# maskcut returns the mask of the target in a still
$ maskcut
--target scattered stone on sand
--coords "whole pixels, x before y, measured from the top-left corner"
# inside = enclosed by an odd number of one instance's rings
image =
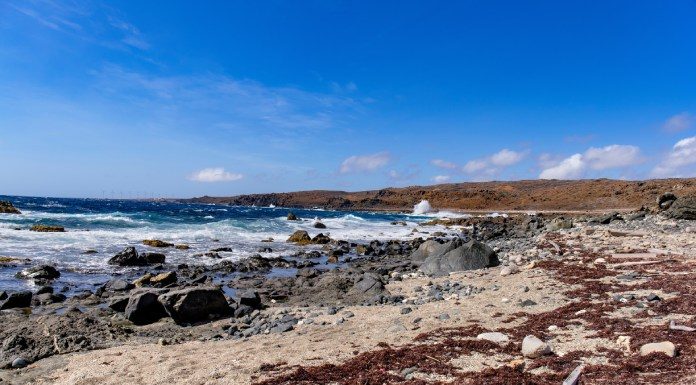
[[[666,341],[655,343],[650,343],[642,345],[640,349],[640,354],[643,356],[648,355],[652,353],[662,353],[670,357],[675,357],[677,352],[676,347],[672,342]]]
[[[502,276],[507,276],[518,273],[520,271],[518,266],[514,264],[510,264],[512,265],[505,266],[501,269],[500,274]]]
[[[527,335],[523,340],[522,345],[522,353],[524,357],[531,358],[537,358],[546,355],[551,354],[552,350],[549,344],[543,341],[535,336],[531,335]]]
[[[500,344],[507,344],[509,341],[509,337],[506,335],[502,333],[498,332],[485,332],[487,333],[482,333],[477,336],[478,341],[479,340],[484,340]]]

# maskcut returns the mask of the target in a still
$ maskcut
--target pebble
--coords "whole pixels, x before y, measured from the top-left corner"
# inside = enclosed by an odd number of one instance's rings
[[[11,366],[13,368],[23,368],[29,365],[29,361],[28,361],[22,357],[17,357],[19,358],[16,358],[12,361]]]
[[[412,309],[409,307],[402,307],[400,313],[403,315],[408,314],[412,312]]]

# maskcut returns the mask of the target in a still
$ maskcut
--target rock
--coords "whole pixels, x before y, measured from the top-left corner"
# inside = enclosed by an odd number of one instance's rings
[[[18,369],[19,368],[23,368],[29,365],[29,361],[22,357],[18,357],[13,360],[10,367]]]
[[[608,224],[615,221],[623,220],[622,216],[617,212],[613,212],[602,216],[600,216],[589,221],[589,223]]]
[[[542,356],[547,355],[552,353],[552,349],[547,343],[532,335],[528,335],[523,339],[522,346],[522,353],[524,357],[531,358],[537,358]]]
[[[294,326],[294,323],[290,322],[284,322],[286,323],[281,323],[271,328],[270,331],[272,333],[282,333],[287,332],[293,330]]]
[[[38,294],[33,297],[33,303],[40,305],[46,305],[55,303],[59,303],[64,301],[68,298],[64,294],[42,293],[43,294]]]
[[[108,260],[108,264],[122,266],[145,266],[151,264],[159,264],[164,263],[165,259],[164,254],[158,253],[143,253],[139,255],[137,251],[134,247],[128,247]]]
[[[136,287],[142,287],[149,284],[150,280],[153,276],[152,274],[148,273],[145,274],[134,281],[133,280],[133,285]]]
[[[696,195],[693,196],[681,197],[675,200],[669,208],[664,213],[667,217],[673,219],[692,220],[696,220]]]
[[[220,289],[211,287],[195,287],[173,291],[160,295],[159,300],[164,306],[167,313],[178,323],[193,323],[232,314],[233,310],[226,301],[224,294]]]
[[[313,227],[316,228],[321,229],[325,229],[327,228],[326,225],[321,222],[318,221],[314,223]]]
[[[127,306],[129,301],[129,297],[116,297],[110,299],[107,305],[108,307],[117,312],[125,312],[125,310]]]
[[[182,250],[189,250],[190,248],[190,246],[186,244],[177,244],[176,246],[175,244],[175,249]]]
[[[563,382],[562,385],[576,385],[578,382],[583,369],[584,369],[584,365],[579,365],[569,374]]]
[[[287,216],[287,220],[292,221],[297,221],[298,219],[296,215],[294,213],[290,212]]]
[[[412,309],[409,307],[403,307],[402,309],[401,307],[400,314],[404,315],[412,312]]]
[[[8,294],[4,291],[0,291],[0,301],[4,300],[8,298]]]
[[[11,214],[22,214],[19,210],[15,208],[11,202],[7,201],[0,201],[0,213]]]
[[[418,263],[422,262],[439,249],[443,245],[434,240],[427,240],[420,245],[417,250],[413,252],[410,256],[411,260]]]
[[[498,332],[485,332],[487,333],[482,333],[477,336],[478,341],[479,340],[484,340],[500,344],[507,344],[509,341],[509,337],[506,335],[502,333]]]
[[[176,272],[171,271],[165,272],[157,275],[149,279],[149,283],[154,286],[159,287],[163,287],[177,282],[177,276]]]
[[[573,228],[573,224],[572,220],[568,219],[566,219],[563,217],[558,217],[553,219],[546,225],[547,232],[548,231],[556,231],[564,229],[568,229]]]
[[[638,212],[631,214],[625,219],[628,221],[633,221],[645,219],[647,212],[643,211],[638,211]]]
[[[511,264],[511,265],[503,267],[500,272],[500,276],[506,276],[518,273],[519,272],[519,268],[516,264]]]
[[[51,294],[55,293],[54,292],[54,288],[50,286],[43,286],[36,291],[35,295],[46,294],[46,293]]]
[[[375,274],[369,273],[364,273],[361,279],[357,282],[354,285],[349,292],[350,295],[352,291],[362,294],[381,294],[385,291],[384,284],[379,276]]]
[[[52,266],[48,265],[40,265],[23,270],[17,275],[21,278],[30,279],[36,279],[51,280],[56,279],[60,277],[60,272]]]
[[[30,307],[33,294],[29,291],[20,291],[18,292],[10,293],[4,301],[0,302],[0,310],[10,309],[15,308],[23,308]]]
[[[322,233],[320,233],[311,239],[311,243],[316,244],[327,244],[331,242],[331,241],[330,237],[327,236]]]
[[[676,357],[676,349],[675,345],[671,342],[667,341],[656,343],[649,343],[641,346],[640,351],[641,357],[653,353],[663,353],[670,357]]]
[[[46,225],[36,224],[38,225],[33,225],[30,230],[30,231],[39,232],[65,232],[65,231],[64,227],[60,226],[56,226]]]
[[[127,319],[137,325],[146,325],[157,321],[167,314],[163,306],[158,300],[158,293],[153,291],[140,291],[131,295],[125,308],[124,312]]]
[[[658,207],[662,210],[666,210],[670,208],[670,207],[677,199],[676,195],[670,192],[666,192],[658,197],[657,200]]]
[[[305,245],[311,243],[311,239],[309,235],[306,231],[302,230],[297,230],[299,231],[296,231],[290,236],[286,242],[292,243],[296,243],[301,245]]]
[[[142,243],[147,246],[159,248],[172,247],[174,246],[174,244],[155,239],[151,239],[153,240],[143,240]]]
[[[124,280],[120,279],[112,279],[106,283],[103,287],[103,291],[116,292],[128,291],[134,288],[135,285]]]
[[[452,272],[459,271],[479,269],[496,266],[500,264],[497,255],[490,247],[483,243],[473,240],[464,244],[460,238],[456,238],[447,244],[445,248],[440,248],[426,259],[420,266],[420,270],[426,274],[431,275],[446,275]]]
[[[258,292],[254,290],[246,290],[242,291],[237,291],[235,298],[235,302],[241,305],[248,306],[253,309],[260,309],[262,304],[260,296]]]

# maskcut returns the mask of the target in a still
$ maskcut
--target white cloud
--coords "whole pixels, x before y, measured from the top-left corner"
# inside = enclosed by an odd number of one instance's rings
[[[376,154],[356,156],[351,156],[343,161],[340,168],[340,173],[362,172],[373,171],[386,165],[391,159],[389,152],[381,152]]]
[[[524,158],[526,154],[522,152],[518,152],[506,149],[502,149],[502,150],[495,154],[490,157],[490,161],[493,165],[501,167],[505,167],[513,165],[519,162]]]
[[[227,172],[225,169],[220,167],[221,168],[209,168],[203,169],[192,174],[188,178],[189,180],[199,182],[222,182],[235,181],[239,180],[243,178],[243,174],[233,173]]]
[[[696,161],[696,136],[692,136],[681,140],[676,143],[665,159],[652,170],[652,175],[656,177],[668,177],[691,176],[696,175]],[[688,165],[689,170],[685,170]]]
[[[457,164],[440,159],[435,159],[430,161],[431,164],[437,167],[443,168],[446,169],[453,169],[457,168]]]
[[[696,122],[696,117],[686,112],[682,112],[669,118],[663,125],[663,130],[670,132],[678,132],[686,130],[692,128]]]
[[[518,163],[526,157],[527,152],[519,152],[507,149],[503,149],[498,152],[488,157],[471,160],[464,165],[462,169],[465,173],[472,174],[476,174],[479,178],[484,176],[489,177],[495,175],[502,168],[506,168]]]
[[[450,181],[451,177],[448,175],[437,175],[432,178],[432,181],[436,183],[445,183],[449,181]]]
[[[575,179],[580,177],[584,171],[586,166],[584,162],[581,154],[575,154],[560,162],[558,165],[548,168],[542,171],[539,177],[541,179]]]
[[[552,156],[548,154],[542,154],[539,159],[543,169],[539,177],[541,179],[576,179],[584,176],[587,170],[603,170],[617,168],[625,168],[640,163],[642,160],[640,156],[640,150],[637,146],[615,144],[599,148],[591,147],[582,154],[578,153],[566,158],[559,162],[554,162]]]
[[[471,173],[475,173],[483,170],[487,168],[489,163],[485,160],[471,160],[464,165],[463,170],[464,172]]]
[[[629,145],[611,145],[600,148],[589,148],[585,153],[583,159],[587,163],[590,168],[597,170],[602,170],[612,168],[616,168],[625,167],[639,163],[641,161],[640,156],[640,150],[638,147]]]

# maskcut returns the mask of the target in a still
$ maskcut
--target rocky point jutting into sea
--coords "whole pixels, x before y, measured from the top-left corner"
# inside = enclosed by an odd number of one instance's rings
[[[602,181],[557,184],[541,181],[535,189],[549,192],[548,199],[514,202],[523,184],[480,185],[478,193],[451,195],[452,205],[443,205],[441,190],[401,193],[382,193],[378,199],[342,193],[288,207],[248,207],[239,203],[281,206],[291,201],[208,198],[182,202],[156,202],[0,197],[0,383],[71,384],[191,384],[441,384],[602,384],[611,383],[692,384],[696,379],[696,208],[695,179],[639,182]],[[330,211],[338,195],[352,204],[343,208],[368,210],[372,207],[395,209],[434,207],[437,212]],[[466,206],[479,199],[479,194],[491,197],[488,213],[463,214],[452,209],[487,209]],[[578,184],[585,187],[585,201],[573,201]]]

